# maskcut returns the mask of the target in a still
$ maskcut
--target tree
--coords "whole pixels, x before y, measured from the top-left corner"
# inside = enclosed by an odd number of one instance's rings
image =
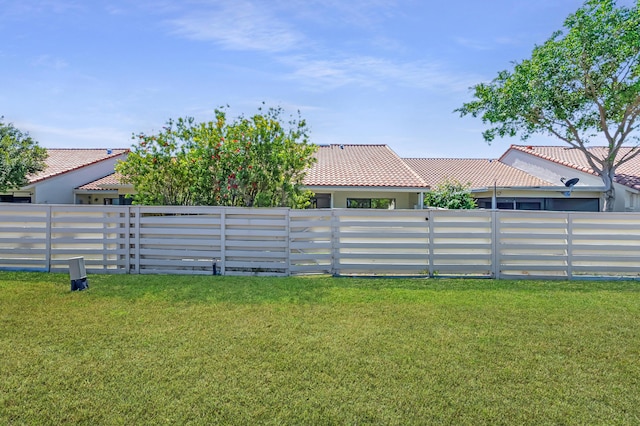
[[[534,47],[531,58],[515,64],[512,71],[501,71],[492,82],[479,84],[473,87],[475,100],[456,110],[462,115],[481,116],[483,122],[494,125],[483,133],[484,139],[489,143],[497,136],[521,136],[522,141],[536,133],[552,135],[584,154],[591,168],[601,176],[604,184],[605,212],[613,209],[615,198],[613,182],[616,168],[639,154],[637,128],[637,119],[640,112],[640,1],[633,7],[617,7],[615,0],[587,0],[581,8],[564,21],[566,33],[556,32],[543,45]],[[587,148],[595,138],[606,142],[606,155],[599,157]],[[624,144],[630,148],[622,150]]]
[[[472,197],[469,184],[464,185],[455,180],[446,180],[439,183],[429,192],[425,194],[424,203],[426,207],[434,207],[452,209],[475,209],[477,206],[475,199]]]
[[[5,192],[12,189],[18,189],[28,184],[28,176],[43,170],[45,167],[45,160],[47,156],[46,150],[38,145],[27,133],[22,132],[14,127],[12,123],[5,124],[3,121],[4,117],[0,117],[0,192]]]
[[[133,137],[138,140],[125,162],[118,164],[117,169],[123,176],[124,182],[132,183],[137,193],[133,198],[137,204],[174,205],[210,205],[260,207],[286,206],[297,208],[308,206],[312,193],[301,189],[303,177],[315,160],[314,154],[317,147],[309,143],[307,123],[299,117],[285,122],[282,118],[283,110],[279,108],[269,108],[250,117],[242,116],[232,121],[228,120],[225,111],[219,108],[215,112],[215,120],[197,124],[193,118],[170,119],[161,132],[151,135],[140,134]]]

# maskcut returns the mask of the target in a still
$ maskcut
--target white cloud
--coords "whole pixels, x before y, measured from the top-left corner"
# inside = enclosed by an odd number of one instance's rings
[[[277,3],[281,10],[286,11],[295,15],[301,19],[333,26],[337,25],[346,25],[351,27],[366,28],[370,28],[383,21],[390,16],[401,13],[400,2],[397,0],[352,0],[348,1],[340,0],[281,0]]]
[[[210,41],[220,44],[224,48],[235,50],[255,50],[271,52],[286,51],[294,48],[302,41],[302,36],[283,21],[279,20],[269,7],[262,7],[255,3],[247,2],[222,1],[216,8],[194,12],[188,12],[179,18],[168,20],[169,24],[173,27],[174,33],[192,39]]]
[[[83,8],[82,3],[70,0],[32,0],[30,1],[18,1],[7,4],[3,3],[0,9],[0,16],[19,18],[29,18],[36,14],[54,13],[59,14],[65,13],[71,10],[78,10]]]
[[[76,147],[97,148],[125,148],[131,145],[131,134],[120,129],[108,127],[98,127],[70,128],[49,126],[25,122],[15,123],[16,127],[27,130],[34,139],[40,142],[41,145],[50,148],[64,148],[72,146]]]
[[[34,66],[41,67],[50,68],[58,70],[68,67],[68,63],[62,59],[54,57],[50,55],[41,55],[35,59],[32,63]]]
[[[461,46],[469,48],[473,50],[484,51],[494,50],[502,47],[512,45],[510,46],[520,45],[520,40],[513,37],[498,37],[489,41],[469,38],[463,37],[457,37],[453,40]]]
[[[474,75],[466,74],[458,74],[446,69],[443,65],[435,62],[411,62],[399,63],[373,57],[361,56],[335,60],[317,60],[299,57],[285,59],[285,62],[294,68],[290,78],[302,80],[309,86],[316,88],[325,88],[332,89],[348,85],[356,85],[364,87],[372,87],[385,88],[389,86],[401,86],[427,90],[465,91],[480,78]]]

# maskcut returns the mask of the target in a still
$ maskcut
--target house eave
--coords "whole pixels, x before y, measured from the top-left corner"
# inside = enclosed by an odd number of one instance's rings
[[[336,185],[332,186],[316,185],[306,185],[302,188],[315,192],[349,191],[357,191],[380,192],[408,192],[413,193],[426,192],[430,191],[430,187],[404,187],[382,186],[342,186]]]
[[[503,190],[526,191],[561,191],[563,192],[569,189],[565,186],[494,186],[488,187],[482,187],[470,189],[472,193],[477,192],[484,192],[491,191],[495,189],[505,191]],[[575,187],[571,190],[574,192],[578,191],[583,192],[600,192],[605,190],[604,186],[581,186],[579,187]]]

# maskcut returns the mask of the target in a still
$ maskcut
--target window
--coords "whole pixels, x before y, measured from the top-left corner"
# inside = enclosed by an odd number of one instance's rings
[[[496,199],[497,205],[497,209],[512,210],[536,210],[559,211],[599,211],[600,207],[598,198],[507,198],[499,197]],[[477,200],[479,209],[492,209],[492,202],[491,198],[481,198]]]
[[[0,202],[13,203],[31,203],[31,197],[18,196],[8,195],[0,195]]]
[[[311,204],[310,208],[316,208],[320,209],[325,208],[330,208],[331,206],[331,194],[316,193],[315,196],[311,198]]]
[[[118,202],[119,205],[132,205],[132,203],[133,199],[124,195],[119,195]]]
[[[387,198],[347,198],[347,208],[359,208],[382,209],[395,209],[395,199]]]

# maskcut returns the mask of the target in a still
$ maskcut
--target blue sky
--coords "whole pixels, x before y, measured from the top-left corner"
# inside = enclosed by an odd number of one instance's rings
[[[299,110],[310,126],[312,143],[321,143],[387,144],[403,157],[497,157],[520,139],[501,139],[488,146],[481,137],[482,123],[470,117],[460,118],[453,110],[471,99],[470,85],[495,78],[497,72],[528,56],[535,44],[543,43],[583,1],[579,0],[219,0],[149,1],[141,0],[0,0],[0,115],[34,137],[43,146],[51,148],[130,147],[132,133],[157,131],[167,119],[190,116],[202,121],[210,119],[215,107],[228,104],[230,115],[255,113],[262,102],[270,106],[282,106],[288,114]],[[560,144],[554,140],[542,137],[532,140],[539,144]],[[635,0],[619,0],[619,4],[631,5]]]

